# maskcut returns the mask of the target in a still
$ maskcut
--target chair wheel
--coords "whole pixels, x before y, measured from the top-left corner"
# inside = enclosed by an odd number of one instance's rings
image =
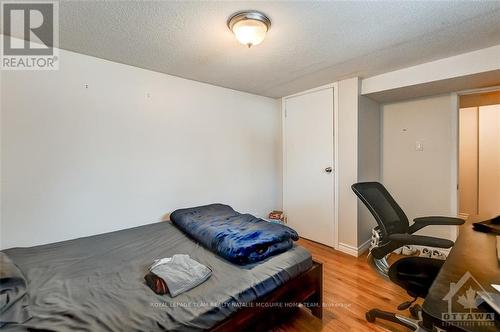
[[[376,319],[374,315],[373,315],[368,311],[367,313],[366,311],[365,317],[368,322],[373,323],[374,323]]]
[[[409,311],[412,317],[416,319],[419,319],[419,314],[421,310],[422,310],[420,305],[417,304],[409,308]]]

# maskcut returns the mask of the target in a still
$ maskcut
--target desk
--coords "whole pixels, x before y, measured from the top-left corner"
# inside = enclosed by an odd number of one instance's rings
[[[468,271],[487,292],[496,292],[491,283],[500,284],[500,269],[496,254],[496,235],[477,232],[472,229],[472,222],[489,219],[479,217],[468,221],[460,227],[459,236],[438,275],[433,283],[423,304],[423,311],[424,325],[427,329],[433,325],[448,331],[485,332],[500,331],[499,315],[495,315],[495,320],[487,326],[478,321],[474,321],[465,324],[461,322],[453,323],[444,320],[443,313],[449,313],[449,303],[444,298],[450,293],[450,283],[457,283],[461,280],[466,281],[463,285],[466,291],[471,285],[477,290],[479,289],[472,278],[462,278]],[[463,305],[457,302],[458,295],[452,298],[452,312],[469,312],[469,309],[464,309]],[[490,313],[495,311],[483,304],[477,309],[472,309],[470,313]],[[463,294],[464,290],[458,289],[457,294]]]

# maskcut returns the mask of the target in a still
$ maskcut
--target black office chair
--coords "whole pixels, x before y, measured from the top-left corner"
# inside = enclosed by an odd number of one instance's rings
[[[417,305],[412,306],[418,297],[425,298],[432,283],[444,262],[443,260],[421,257],[406,257],[398,260],[389,267],[387,256],[395,250],[406,245],[417,245],[442,248],[449,248],[453,246],[453,241],[427,236],[412,235],[413,233],[429,225],[460,225],[464,223],[463,219],[446,217],[426,217],[414,219],[414,223],[410,226],[407,216],[382,184],[375,182],[365,182],[352,185],[352,189],[373,215],[378,225],[375,229],[378,238],[372,244],[368,258],[370,262],[382,275],[387,276],[390,280],[406,290],[413,300],[402,303],[398,306],[399,310],[409,309],[414,319],[377,309],[372,309],[366,313],[366,320],[373,323],[378,318],[394,322],[407,327],[414,331],[426,331],[421,325],[421,308]]]

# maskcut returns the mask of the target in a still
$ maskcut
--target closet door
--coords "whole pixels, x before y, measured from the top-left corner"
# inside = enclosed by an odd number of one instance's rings
[[[479,107],[479,160],[478,164],[479,168],[479,214],[486,215],[494,216],[500,214],[500,105],[491,105]]]
[[[333,104],[334,98],[333,87],[321,90],[286,98],[284,104],[285,108],[284,129],[284,206],[288,224],[298,232],[300,236],[329,246],[334,246],[334,162]]]

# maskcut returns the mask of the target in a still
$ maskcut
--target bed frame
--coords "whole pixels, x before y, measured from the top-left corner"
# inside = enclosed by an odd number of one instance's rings
[[[322,292],[323,270],[322,263],[313,260],[313,266],[305,272],[295,277],[265,296],[250,303],[246,306],[242,308],[210,330],[211,332],[232,331],[242,331],[249,330],[260,331],[267,330],[283,321],[284,318],[298,308],[298,303],[310,309],[313,315],[322,320]]]

